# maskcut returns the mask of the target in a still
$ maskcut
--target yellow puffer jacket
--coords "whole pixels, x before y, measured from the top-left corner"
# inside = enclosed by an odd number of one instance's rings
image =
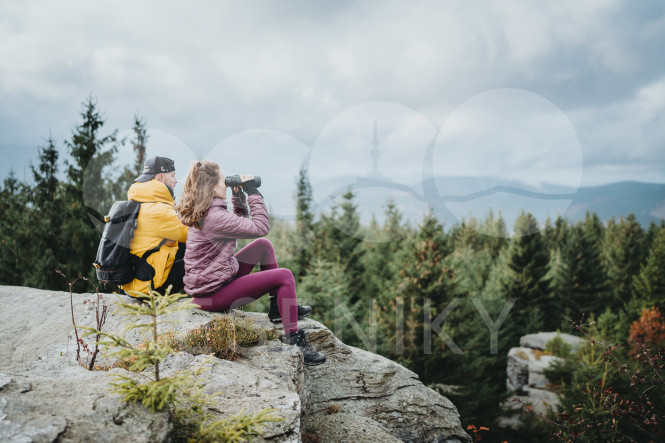
[[[142,202],[133,239],[130,243],[130,253],[140,257],[147,251],[158,246],[162,239],[168,240],[159,250],[148,257],[147,262],[155,269],[154,288],[160,288],[166,280],[173,264],[175,256],[178,250],[178,242],[186,242],[188,228],[182,224],[175,211],[175,203],[166,185],[158,180],[152,180],[142,183],[136,182],[128,190],[128,200]],[[132,295],[133,292],[147,293],[150,282],[135,280],[119,287]]]

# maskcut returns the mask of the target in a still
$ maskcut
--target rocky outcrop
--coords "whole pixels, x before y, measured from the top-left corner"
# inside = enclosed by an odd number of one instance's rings
[[[310,342],[328,355],[328,361],[321,366],[306,367],[297,348],[283,344],[278,340],[267,340],[258,346],[246,349],[242,360],[234,362],[179,352],[170,355],[161,367],[162,374],[168,375],[189,368],[205,366],[200,381],[207,393],[221,393],[215,400],[214,413],[222,418],[240,412],[255,412],[271,407],[283,421],[267,424],[259,440],[275,442],[301,442],[304,436],[320,442],[431,441],[471,441],[462,428],[456,408],[449,400],[421,384],[416,374],[383,357],[345,345],[320,323],[306,319],[299,325],[307,331]],[[76,345],[73,333],[69,294],[16,287],[0,287],[0,340],[3,345],[0,349],[0,441],[165,441],[172,429],[171,417],[165,412],[154,414],[140,405],[123,403],[117,395],[107,392],[111,378],[105,371],[86,371],[73,361]],[[182,333],[207,324],[217,315],[238,315],[250,317],[263,329],[279,328],[268,321],[265,314],[235,311],[230,314],[216,314],[194,310],[180,312],[165,320],[173,322],[161,327]],[[78,325],[95,325],[94,294],[73,294],[74,317]],[[116,313],[112,304],[116,296],[104,294],[105,304],[110,305],[104,330],[118,334],[124,327],[124,319]],[[135,343],[143,342],[143,337],[135,333],[125,338]]]
[[[416,374],[386,358],[344,344],[319,323],[307,322],[303,325],[310,330],[309,335],[312,345],[326,353],[329,363],[309,368],[306,374],[304,387],[305,397],[304,406],[307,412],[303,425],[305,430],[317,434],[326,434],[330,431],[325,429],[329,420],[340,421],[341,417],[330,417],[342,412],[344,426],[367,430],[378,427],[402,441],[466,441],[466,435],[459,426],[459,416],[455,407],[449,400],[423,385]],[[378,435],[367,435],[364,439],[356,436],[355,441],[379,441]],[[374,426],[366,426],[367,421],[374,421]],[[342,441],[337,438],[330,441]]]
[[[539,389],[547,389],[549,382],[544,374],[544,369],[554,362],[558,362],[562,360],[556,356],[545,354],[541,351],[523,347],[511,348],[508,355],[506,386],[509,391],[521,391],[526,386]]]
[[[535,413],[545,414],[550,410],[556,411],[559,405],[559,399],[557,393],[551,390],[550,382],[544,374],[544,369],[557,362],[562,362],[561,358],[543,352],[547,343],[558,335],[562,340],[571,345],[572,352],[577,352],[577,350],[584,341],[582,338],[568,334],[553,332],[541,332],[520,337],[520,347],[510,349],[508,354],[506,387],[508,391],[514,392],[514,396],[526,404],[532,405]],[[502,421],[503,426],[516,428],[520,426],[519,414],[514,415]],[[519,412],[523,406],[509,399],[503,406],[506,409]]]
[[[552,355],[543,354],[542,351],[523,347],[511,348],[508,355],[506,387],[508,391],[512,391],[515,395],[504,404],[504,408],[519,411],[521,407],[520,403],[511,400],[516,397],[526,404],[533,405],[533,412],[546,414],[550,410],[556,410],[559,404],[558,395],[549,390],[549,382],[542,371],[551,363],[560,359]],[[505,426],[518,427],[520,417],[516,416],[502,423]]]
[[[178,372],[203,366],[204,370],[200,377],[199,381],[207,394],[220,393],[214,399],[214,414],[220,418],[224,418],[242,411],[246,413],[255,413],[267,408],[277,409],[272,415],[279,416],[283,421],[266,424],[262,435],[263,439],[282,442],[299,442],[300,418],[302,411],[299,395],[288,381],[262,370],[250,367],[244,364],[200,355],[196,356],[182,352],[168,356],[160,370],[164,376],[174,375]],[[284,351],[290,354],[289,349]]]
[[[541,332],[520,337],[520,347],[510,349],[508,357],[506,386],[508,390],[520,393],[526,387],[538,389],[547,389],[549,382],[542,371],[551,364],[562,361],[557,357],[543,352],[548,342],[557,336],[572,347],[572,352],[576,353],[580,345],[584,342],[582,338],[568,334],[555,332]]]

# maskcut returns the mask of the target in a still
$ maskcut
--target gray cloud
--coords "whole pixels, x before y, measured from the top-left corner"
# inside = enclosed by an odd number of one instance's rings
[[[32,156],[50,130],[58,140],[69,137],[82,99],[92,90],[108,119],[106,129],[128,129],[137,110],[147,118],[150,127],[173,134],[187,146],[193,156],[204,157],[225,140],[243,131],[262,129],[281,131],[312,149],[323,130],[341,114],[359,104],[378,101],[392,102],[416,111],[437,130],[464,101],[494,88],[520,88],[543,96],[563,111],[579,134],[584,158],[583,185],[626,179],[665,181],[662,93],[665,71],[661,54],[665,38],[665,19],[661,2],[589,2],[567,1],[542,3],[522,0],[503,2],[309,2],[305,1],[193,2],[187,4],[167,2],[4,2],[0,7],[0,150],[5,161],[0,167],[3,178],[11,166],[21,170],[26,154],[17,155],[15,147],[33,146]],[[280,166],[257,158],[257,171]],[[293,154],[289,154],[288,171],[293,169]],[[386,165],[388,169],[399,170],[400,164]],[[412,152],[421,153],[420,143]]]

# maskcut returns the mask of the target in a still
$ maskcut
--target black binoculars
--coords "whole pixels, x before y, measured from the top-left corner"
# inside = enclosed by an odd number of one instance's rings
[[[225,185],[228,187],[242,187],[242,182],[240,176],[236,174],[236,175],[227,176],[225,179]],[[261,180],[260,176],[254,176],[254,181],[257,188],[261,186]]]

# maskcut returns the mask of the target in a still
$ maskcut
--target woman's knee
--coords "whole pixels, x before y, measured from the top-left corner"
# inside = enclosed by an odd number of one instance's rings
[[[271,242],[266,238],[260,238],[253,241],[258,246],[264,249],[274,252],[274,248]]]
[[[286,268],[280,268],[273,270],[278,273],[280,281],[284,284],[291,284],[295,286],[295,279],[291,270]]]

